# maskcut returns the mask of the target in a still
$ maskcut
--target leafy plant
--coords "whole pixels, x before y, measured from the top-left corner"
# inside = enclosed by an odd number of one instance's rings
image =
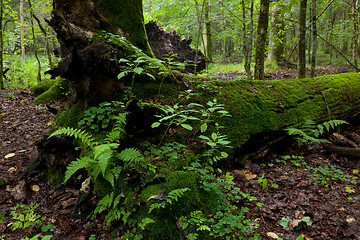
[[[81,126],[85,125],[95,132],[106,129],[111,126],[115,122],[120,121],[124,122],[125,120],[126,114],[123,113],[125,108],[124,103],[117,101],[112,101],[111,103],[107,102],[100,103],[98,107],[92,107],[88,109],[84,112],[84,117],[79,121],[78,125]]]
[[[154,209],[158,209],[168,207],[166,206],[171,205],[175,202],[178,201],[178,197],[179,198],[186,192],[190,190],[189,188],[184,188],[180,189],[177,189],[170,191],[168,195],[166,195],[165,199],[160,203],[154,203],[151,205],[149,210],[148,213],[151,213]]]
[[[268,181],[265,177],[264,172],[261,177],[258,178],[258,184],[260,184],[262,188],[262,190],[266,190],[270,189],[268,187]]]
[[[342,124],[349,124],[345,121],[341,120],[332,120],[316,125],[314,121],[310,120],[306,120],[305,122],[299,129],[295,128],[287,128],[286,131],[287,131],[289,135],[293,135],[296,136],[297,142],[299,146],[299,147],[305,143],[327,143],[329,142],[325,139],[318,138],[325,133],[325,131],[329,132],[331,130]]]
[[[308,176],[310,181],[314,183],[315,185],[320,184],[324,186],[328,186],[331,183],[348,182],[354,185],[358,184],[357,183],[357,179],[359,179],[355,176],[349,176],[343,172],[339,169],[332,165],[328,165],[330,166],[320,167],[314,168],[315,173],[311,175]]]
[[[41,228],[42,233],[40,233],[30,238],[21,238],[25,240],[31,239],[29,240],[36,240],[44,233],[49,232],[53,232],[56,227],[51,224],[44,224],[43,222],[47,217],[43,217],[35,212],[39,204],[35,204],[31,202],[30,205],[24,205],[20,203],[17,204],[13,207],[10,210],[12,216],[11,221],[8,225],[14,231],[18,229],[24,230],[31,227]],[[52,235],[47,235],[41,238],[43,240],[47,240],[52,238]]]
[[[311,226],[312,224],[310,217],[302,215],[305,214],[303,213],[305,212],[297,214],[300,215],[293,220],[289,217],[290,216],[284,217],[279,221],[279,223],[285,230],[289,230],[293,229],[297,230],[303,227],[303,224],[306,224],[307,226]]]
[[[23,205],[19,203],[18,204],[10,209],[11,211],[12,219],[13,221],[9,224],[10,228],[14,231],[17,229],[21,228],[23,229],[27,228],[31,226],[38,226],[42,224],[41,217],[42,216],[35,213],[35,209],[40,205],[31,203],[30,205]]]

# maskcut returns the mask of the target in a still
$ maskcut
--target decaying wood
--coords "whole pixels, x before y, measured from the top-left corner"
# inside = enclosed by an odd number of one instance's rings
[[[199,71],[205,69],[206,60],[204,55],[199,51],[193,50],[190,46],[192,40],[191,36],[182,39],[175,31],[165,31],[161,29],[159,25],[155,22],[151,21],[145,25],[149,43],[154,54],[158,58],[166,61],[167,58],[173,58],[174,61],[182,63],[187,62],[185,71],[193,73],[195,71],[194,67],[196,63],[196,70]]]
[[[348,139],[344,136],[340,134],[336,133],[333,133],[333,136],[339,141],[345,145],[349,146],[350,147],[357,148],[358,146],[357,144],[352,141]]]
[[[356,157],[360,157],[360,148],[358,148],[342,147],[335,145],[329,144],[325,144],[327,145],[324,145],[325,149],[327,150],[343,156]]]

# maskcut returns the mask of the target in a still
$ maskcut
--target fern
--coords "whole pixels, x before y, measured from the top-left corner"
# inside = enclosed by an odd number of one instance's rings
[[[185,194],[184,193],[190,190],[189,188],[183,188],[179,189],[175,189],[170,192],[166,197],[166,200],[160,203],[155,203],[151,205],[149,210],[148,213],[150,213],[155,209],[165,208],[167,205],[171,205],[175,202],[179,200],[177,199]]]
[[[94,148],[94,157],[97,162],[96,162],[99,166],[103,174],[104,175],[110,161],[115,151],[114,149],[117,149],[119,146],[119,144],[113,143],[109,143],[107,144],[103,144],[99,145]]]
[[[144,157],[139,150],[138,150],[134,148],[128,148],[120,152],[117,156],[119,159],[126,163],[138,164],[139,163],[144,161]]]
[[[117,120],[111,132],[109,132],[104,140],[104,142],[109,143],[119,143],[122,138],[125,134],[126,133],[125,129],[126,123],[126,119],[127,113],[122,113],[117,116],[116,119]]]
[[[299,147],[303,144],[306,143],[329,143],[329,141],[325,139],[321,139],[318,137],[322,135],[325,133],[325,129],[328,132],[333,129],[342,124],[349,124],[345,121],[341,120],[331,120],[323,123],[316,126],[315,122],[311,120],[306,120],[303,125],[300,129],[294,128],[289,128],[285,129],[289,135],[292,135],[297,136],[297,140]]]
[[[73,161],[69,164],[65,173],[65,177],[64,182],[65,184],[73,174],[79,170],[85,168],[85,169],[91,166],[94,162],[94,160],[88,157],[84,157],[79,159],[78,159],[75,161]]]
[[[85,130],[70,128],[72,127],[67,127],[65,128],[64,128],[57,130],[48,137],[49,138],[50,138],[56,135],[66,135],[71,137],[75,137],[75,138],[80,140],[86,145],[93,149],[96,143],[94,138],[89,132],[88,134]]]

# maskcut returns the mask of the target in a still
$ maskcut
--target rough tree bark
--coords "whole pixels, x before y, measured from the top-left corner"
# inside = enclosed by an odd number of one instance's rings
[[[264,78],[264,74],[265,48],[267,36],[268,23],[269,15],[269,7],[270,1],[268,0],[261,0],[260,7],[260,11],[258,23],[257,36],[256,44],[255,61],[254,78],[258,80],[263,80]]]
[[[307,0],[300,0],[299,15],[299,37],[298,58],[298,72],[297,74],[298,78],[305,78],[306,76],[306,14]]]
[[[312,44],[311,63],[311,71],[310,75],[311,77],[315,77],[316,63],[317,44],[317,25],[316,21],[317,13],[317,2],[316,0],[312,0],[312,23],[311,28],[312,26]]]
[[[148,42],[145,30],[142,8],[142,0],[53,0],[53,9],[49,23],[56,33],[61,47],[61,54],[62,60],[58,67],[48,72],[54,77],[59,76],[66,78],[69,82],[69,85],[74,97],[73,102],[88,106],[110,98],[119,95],[124,86],[122,82],[117,80],[118,71],[116,59],[123,57],[124,53],[115,49],[104,42],[92,42],[91,38],[104,31],[123,36],[147,55],[154,57]]]

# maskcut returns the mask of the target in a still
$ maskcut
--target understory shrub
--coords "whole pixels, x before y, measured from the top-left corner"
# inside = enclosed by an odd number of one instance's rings
[[[252,202],[257,200],[249,196],[236,187],[232,176],[228,173],[223,173],[215,168],[218,162],[228,157],[226,150],[230,144],[225,135],[221,134],[222,127],[213,119],[230,116],[222,104],[218,104],[216,100],[210,101],[204,105],[196,103],[184,104],[190,93],[186,93],[181,96],[178,103],[171,106],[147,102],[146,105],[155,107],[159,109],[158,120],[151,127],[165,130],[158,143],[144,142],[140,145],[129,147],[122,147],[126,137],[125,127],[127,123],[127,113],[122,102],[103,103],[96,107],[87,110],[78,124],[83,128],[74,128],[68,127],[57,130],[50,137],[59,134],[73,136],[81,142],[79,146],[82,150],[81,157],[69,164],[65,176],[65,183],[77,174],[80,169],[86,169],[89,177],[85,181],[101,199],[91,217],[96,217],[106,211],[105,223],[110,223],[120,221],[127,227],[121,235],[130,239],[256,239],[256,235],[253,230],[256,225],[246,219],[247,208],[241,205],[245,202]],[[181,135],[184,142],[169,141],[170,134],[173,140],[175,135]]]

